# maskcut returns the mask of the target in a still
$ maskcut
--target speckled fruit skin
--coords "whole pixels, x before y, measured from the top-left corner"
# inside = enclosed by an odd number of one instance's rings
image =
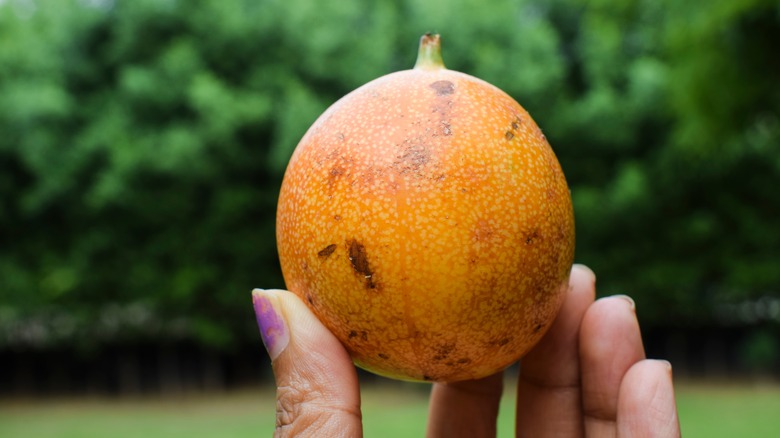
[[[357,89],[334,104],[311,127],[300,142],[289,163],[280,192],[277,216],[277,238],[280,261],[287,287],[302,298],[322,322],[341,340],[358,366],[389,378],[424,381],[453,381],[480,378],[504,369],[525,354],[544,335],[560,308],[567,286],[574,250],[574,219],[569,190],[559,163],[540,129],[519,104],[499,89],[472,76],[419,62],[415,69],[388,74]]]

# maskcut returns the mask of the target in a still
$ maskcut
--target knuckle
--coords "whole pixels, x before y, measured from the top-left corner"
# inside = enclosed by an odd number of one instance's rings
[[[334,432],[344,427],[347,418],[357,418],[359,422],[361,416],[358,407],[356,412],[331,405],[328,401],[328,397],[317,388],[297,381],[297,385],[277,386],[276,411],[276,426],[275,437],[292,437],[325,436],[324,433],[330,436],[335,436]]]
[[[276,431],[288,429],[295,424],[296,419],[302,419],[303,415],[301,415],[305,410],[307,402],[312,396],[309,388],[302,388],[294,386],[281,386],[277,388],[276,409]]]

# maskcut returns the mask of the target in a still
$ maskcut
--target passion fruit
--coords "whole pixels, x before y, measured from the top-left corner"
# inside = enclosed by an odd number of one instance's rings
[[[574,253],[574,219],[569,190],[559,162],[539,127],[519,104],[500,89],[474,77],[444,68],[438,34],[422,36],[415,69],[392,73],[365,84],[337,101],[316,120],[297,146],[288,165],[279,196],[277,216],[277,241],[281,266],[288,289],[297,294],[345,346],[358,366],[380,375],[406,380],[453,381],[479,378],[498,372],[519,359],[544,335],[562,304]]]

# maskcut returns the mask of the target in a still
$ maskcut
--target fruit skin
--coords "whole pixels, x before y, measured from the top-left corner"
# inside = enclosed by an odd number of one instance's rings
[[[300,296],[324,324],[341,340],[358,366],[381,375],[404,380],[451,381],[480,378],[502,370],[525,354],[544,334],[558,312],[566,290],[574,252],[574,218],[568,187],[557,159],[537,125],[519,104],[495,86],[465,74],[448,70],[435,61],[418,63],[415,69],[393,73],[372,81],[347,95],[322,114],[301,140],[289,163],[280,192],[277,215],[277,241],[281,266],[288,289]]]

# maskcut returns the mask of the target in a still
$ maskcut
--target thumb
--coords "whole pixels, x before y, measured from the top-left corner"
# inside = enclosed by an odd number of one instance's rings
[[[276,437],[300,436],[362,437],[359,385],[355,368],[347,352],[335,336],[323,326],[317,318],[295,294],[282,290],[265,290],[255,289],[252,294],[253,302],[262,339],[271,358],[277,388],[276,419]]]

